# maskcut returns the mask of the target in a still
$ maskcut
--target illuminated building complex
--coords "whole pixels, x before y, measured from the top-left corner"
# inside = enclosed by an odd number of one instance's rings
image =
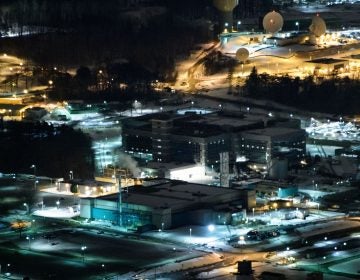
[[[220,111],[204,115],[191,114],[179,115],[175,113],[166,113],[154,114],[126,120],[123,124],[123,150],[135,157],[157,162],[168,162],[197,163],[203,166],[212,167],[219,165],[219,154],[223,152],[229,152],[231,162],[243,157],[251,163],[266,164],[274,157],[282,156],[288,158],[290,165],[300,160],[305,154],[305,132],[299,128],[299,121],[292,119],[281,119],[268,117],[264,118],[258,116],[248,115],[232,112]]]

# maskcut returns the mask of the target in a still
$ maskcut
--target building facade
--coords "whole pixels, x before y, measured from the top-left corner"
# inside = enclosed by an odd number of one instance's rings
[[[231,112],[218,111],[218,112],[201,115],[192,114],[178,115],[174,112],[161,113],[124,120],[122,134],[124,151],[139,158],[146,158],[148,161],[190,163],[200,164],[209,168],[219,167],[220,161],[220,153],[229,152],[229,162],[235,162],[236,158],[245,157],[250,163],[267,164],[275,157],[282,156],[288,158],[290,165],[305,155],[305,131],[299,128],[300,124],[292,119],[267,118]]]
[[[231,215],[239,212],[255,205],[255,194],[251,191],[219,188],[212,186],[187,183],[182,181],[162,180],[156,180],[152,181],[144,181],[143,186],[130,187],[127,192],[123,191],[119,194],[114,194],[106,195],[94,198],[93,197],[81,198],[80,207],[81,217],[90,219],[101,220],[106,220],[116,224],[120,224],[125,227],[136,228],[148,225],[164,229],[191,224],[205,225],[212,224],[226,224],[231,223]]]

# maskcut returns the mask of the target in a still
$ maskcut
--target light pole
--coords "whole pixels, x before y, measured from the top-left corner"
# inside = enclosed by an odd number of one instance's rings
[[[29,250],[31,250],[31,238],[32,237],[28,236],[26,238],[28,241],[29,246]]]
[[[164,222],[162,222],[161,225],[162,231],[164,231]]]
[[[70,180],[73,180],[73,171],[69,171],[69,176]]]
[[[252,208],[253,220],[254,218],[254,216],[255,208]]]
[[[215,226],[211,224],[211,225],[208,226],[208,228],[209,232],[213,232],[215,230]]]
[[[296,21],[295,24],[297,28],[298,33],[299,31],[299,27],[300,25],[298,21]]]
[[[189,242],[191,245],[191,240],[192,228],[189,228]]]
[[[36,180],[36,165],[34,164],[30,166],[30,169],[34,169],[34,174]]]
[[[320,273],[321,269],[321,265],[322,265],[320,261],[318,261],[318,270]],[[322,258],[324,263],[325,259],[326,261],[326,256],[324,256]]]
[[[82,254],[83,262],[85,262],[85,250],[88,248],[86,246],[82,246],[81,248]]]
[[[241,25],[241,21],[238,21],[237,24],[237,30],[239,31]]]
[[[27,207],[26,208],[26,213],[29,214],[30,213],[29,209],[29,205],[27,203],[23,203],[23,206]]]
[[[60,201],[58,200],[56,201],[57,209],[59,209],[60,203]]]
[[[36,192],[36,186],[37,182],[36,177],[36,165],[34,164],[30,166],[30,169],[34,169],[34,189]]]

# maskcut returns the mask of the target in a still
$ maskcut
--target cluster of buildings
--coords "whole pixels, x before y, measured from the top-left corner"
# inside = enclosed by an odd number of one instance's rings
[[[163,229],[191,224],[207,225],[212,224],[227,224],[236,223],[246,218],[246,212],[256,207],[256,197],[262,190],[262,180],[247,181],[243,184],[235,177],[229,166],[243,165],[262,173],[272,174],[278,178],[285,176],[289,166],[297,165],[305,155],[305,131],[301,129],[299,121],[292,118],[287,119],[270,116],[265,117],[241,112],[231,112],[223,110],[205,112],[190,107],[188,112],[169,111],[156,113],[123,120],[122,132],[123,150],[131,156],[139,158],[141,171],[152,170],[159,179],[147,178],[136,184],[126,184],[122,175],[116,171],[112,175],[112,180],[96,186],[78,186],[81,197],[80,214],[83,218],[109,221],[115,224],[133,228],[151,227]],[[273,188],[274,192],[280,199],[297,196],[297,189],[283,184],[281,189]],[[193,178],[211,178],[218,173],[225,181],[220,179],[222,187],[210,186],[201,181],[192,181]],[[70,187],[71,182],[63,182],[63,188]],[[273,172],[273,168],[283,170],[283,172]],[[114,183],[118,185],[115,189],[110,186]],[[285,208],[293,206],[285,203]]]
[[[219,170],[221,164],[220,153],[228,153],[228,164],[232,165],[237,162],[244,162],[258,170],[270,170],[274,160],[281,158],[286,159],[289,166],[297,165],[305,155],[305,142],[306,134],[304,130],[300,128],[300,121],[292,118],[263,117],[241,112],[230,112],[222,110],[205,114],[198,114],[191,110],[183,115],[173,112],[158,113],[125,120],[123,124],[122,136],[123,142],[123,150],[132,156],[140,158],[145,158],[150,161],[165,163],[175,162],[180,163],[198,164],[208,170]]]

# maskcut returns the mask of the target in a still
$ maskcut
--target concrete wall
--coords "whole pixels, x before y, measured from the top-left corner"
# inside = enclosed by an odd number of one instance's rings
[[[92,203],[92,199],[81,199],[80,202],[80,217],[84,218],[88,218],[88,219],[92,218],[91,213]]]
[[[172,217],[171,208],[167,208],[163,209],[164,208],[160,208],[158,209],[154,209],[152,216],[152,223],[159,229],[168,229],[172,227]]]

